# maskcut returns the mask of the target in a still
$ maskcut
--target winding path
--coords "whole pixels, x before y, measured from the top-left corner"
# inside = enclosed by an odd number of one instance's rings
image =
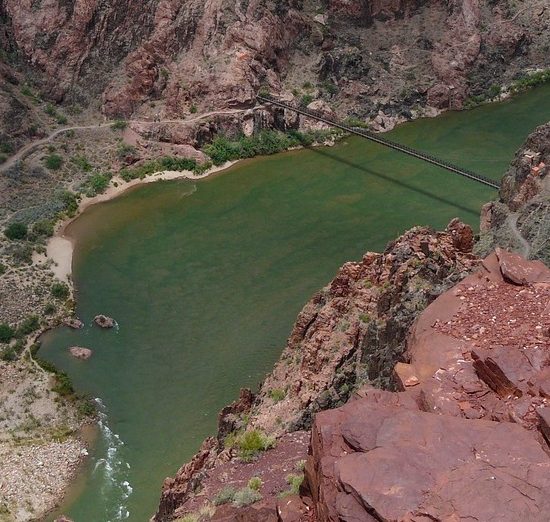
[[[47,136],[39,140],[29,143],[21,148],[13,155],[8,158],[0,167],[0,172],[4,172],[17,162],[25,157],[29,154],[36,148],[49,142],[56,137],[69,131],[88,130],[94,130],[109,127],[115,123],[114,120],[100,124],[77,126],[70,126],[61,128],[54,131]],[[246,109],[229,109],[207,112],[190,119],[184,119],[148,120],[127,120],[127,124],[139,124],[143,125],[152,124],[190,124],[212,116],[221,115],[228,115],[241,113],[246,111]]]

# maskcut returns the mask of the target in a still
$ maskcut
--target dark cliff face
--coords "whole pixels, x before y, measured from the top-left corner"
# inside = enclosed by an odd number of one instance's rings
[[[550,204],[550,122],[537,128],[528,138],[517,154],[510,168],[503,178],[499,199],[485,205],[482,212],[481,229],[481,239],[477,249],[482,255],[498,246],[512,249],[531,259],[539,259],[550,265]]]
[[[425,104],[439,108],[461,108],[469,95],[485,96],[492,88],[507,82],[524,68],[550,66],[550,60],[544,46],[550,37],[550,29],[545,21],[545,0],[536,0],[528,11],[507,3],[482,0],[456,0],[445,2],[410,0],[334,0],[316,5],[295,0],[256,0],[232,2],[227,0],[160,0],[107,2],[96,0],[21,3],[14,0],[4,0],[0,13],[3,21],[2,42],[9,42],[10,57],[52,100],[85,103],[100,98],[105,114],[127,116],[136,112],[150,112],[149,101],[160,100],[160,110],[167,115],[180,114],[197,105],[199,109],[250,106],[261,85],[275,92],[295,92],[296,97],[311,96],[324,98],[342,112],[364,117],[400,116],[405,119]]]

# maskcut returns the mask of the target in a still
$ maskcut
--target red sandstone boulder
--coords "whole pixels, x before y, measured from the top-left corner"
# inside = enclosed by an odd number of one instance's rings
[[[546,521],[550,512],[550,459],[537,441],[524,429],[516,424],[466,419],[423,412],[405,407],[371,403],[368,398],[352,402],[336,410],[317,414],[312,433],[313,476],[307,476],[314,486],[318,521],[421,520],[459,520],[463,519],[492,520],[515,522],[519,520]]]

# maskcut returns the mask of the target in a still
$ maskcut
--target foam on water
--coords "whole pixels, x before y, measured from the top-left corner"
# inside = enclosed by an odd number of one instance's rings
[[[123,453],[124,444],[119,435],[113,432],[109,426],[108,421],[107,410],[101,399],[95,398],[98,414],[98,421],[102,442],[106,449],[106,456],[98,459],[93,470],[93,474],[101,479],[101,493],[104,500],[105,510],[105,520],[110,522],[128,519],[129,513],[126,502],[133,490],[128,480],[127,472],[130,468],[129,463],[124,460]]]

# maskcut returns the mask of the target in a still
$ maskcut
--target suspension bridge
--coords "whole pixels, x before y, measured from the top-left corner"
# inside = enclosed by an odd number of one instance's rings
[[[421,160],[444,169],[453,173],[485,185],[498,190],[500,188],[496,181],[438,158],[415,149],[390,140],[379,135],[360,128],[350,126],[327,117],[320,112],[286,103],[278,100],[270,96],[262,95],[258,95],[257,98],[260,102],[274,105],[280,108],[286,109],[316,120],[349,133],[357,135],[379,144]]]

